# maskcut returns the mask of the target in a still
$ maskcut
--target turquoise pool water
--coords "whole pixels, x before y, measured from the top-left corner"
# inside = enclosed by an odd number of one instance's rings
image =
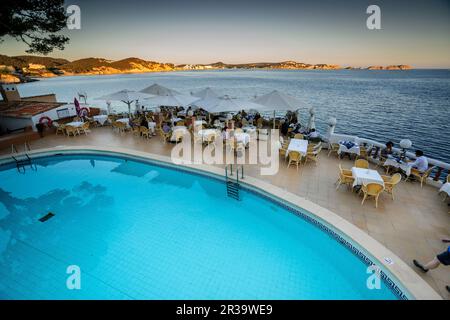
[[[28,169],[23,175],[11,166],[0,170],[0,298],[5,299],[395,299],[393,292],[382,282],[381,289],[369,290],[366,285],[368,267],[350,251],[328,234],[274,202],[248,191],[242,191],[242,202],[227,198],[224,183],[208,177],[118,157],[85,155],[66,155],[36,159],[36,171]],[[79,266],[81,273],[79,290],[69,290],[66,285],[67,269],[71,265]],[[38,220],[50,212],[55,215],[44,223]]]

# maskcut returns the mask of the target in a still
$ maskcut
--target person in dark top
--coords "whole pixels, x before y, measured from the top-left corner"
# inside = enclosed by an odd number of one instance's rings
[[[381,150],[381,155],[383,158],[387,158],[389,154],[390,155],[393,154],[393,149],[394,143],[392,141],[388,141],[385,145],[387,146],[385,148]]]
[[[143,117],[141,122],[140,125],[140,126],[144,126],[144,127],[148,128],[148,122],[146,118],[147,117]]]
[[[281,133],[284,137],[285,136],[288,134],[289,125],[289,122],[286,120],[284,120],[281,126]]]

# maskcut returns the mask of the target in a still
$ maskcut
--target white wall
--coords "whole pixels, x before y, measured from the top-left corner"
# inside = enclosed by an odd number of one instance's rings
[[[59,110],[68,109],[69,113],[69,116],[73,117],[77,115],[75,106],[72,104],[66,104],[61,106],[47,111],[39,114],[32,117],[31,120],[33,124],[33,130],[36,131],[35,125],[40,122],[38,121],[43,117],[48,117],[54,121],[59,119],[57,111]]]

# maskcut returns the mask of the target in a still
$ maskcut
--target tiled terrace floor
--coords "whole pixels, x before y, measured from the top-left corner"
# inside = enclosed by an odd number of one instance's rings
[[[271,176],[261,176],[258,165],[245,165],[245,174],[270,182],[279,187],[303,197],[334,212],[363,230],[391,250],[412,267],[412,259],[416,258],[423,262],[427,261],[446,249],[446,245],[442,243],[441,238],[450,238],[450,219],[449,208],[438,195],[438,189],[430,186],[424,186],[422,190],[417,182],[402,182],[397,186],[395,202],[385,193],[380,198],[379,206],[376,210],[373,200],[368,201],[361,207],[361,199],[356,193],[352,193],[344,185],[337,191],[334,184],[337,177],[339,161],[345,168],[350,168],[353,162],[347,159],[341,160],[332,155],[328,158],[326,152],[322,151],[317,166],[311,163],[301,167],[297,173],[296,167],[287,168],[285,162],[281,160],[278,174]],[[32,150],[63,145],[88,145],[113,146],[149,152],[169,156],[173,144],[164,144],[159,136],[148,140],[134,136],[130,133],[120,135],[112,132],[111,127],[93,128],[89,136],[70,137],[49,135],[44,138],[31,143]],[[445,286],[450,284],[450,268],[442,266],[437,269],[421,275],[432,287],[446,299],[450,299],[450,294],[446,291]],[[0,150],[0,154],[8,154],[10,149]]]

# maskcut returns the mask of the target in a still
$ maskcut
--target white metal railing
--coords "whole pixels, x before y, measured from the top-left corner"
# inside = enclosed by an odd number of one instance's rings
[[[330,143],[337,143],[343,140],[351,141],[355,142],[359,144],[366,144],[373,147],[378,147],[380,152],[384,147],[385,149],[385,144],[371,139],[363,138],[358,137],[358,136],[343,134],[332,133],[329,137],[325,137],[325,140]],[[431,165],[435,167],[429,179],[437,182],[444,181],[446,177],[450,171],[450,164],[433,158],[427,157],[429,165]],[[409,158],[414,159],[416,158],[414,153],[406,151],[406,154]],[[378,152],[372,156],[372,160],[377,161]],[[402,149],[394,147],[393,150],[396,152],[401,153]],[[448,171],[446,175],[444,171]]]

